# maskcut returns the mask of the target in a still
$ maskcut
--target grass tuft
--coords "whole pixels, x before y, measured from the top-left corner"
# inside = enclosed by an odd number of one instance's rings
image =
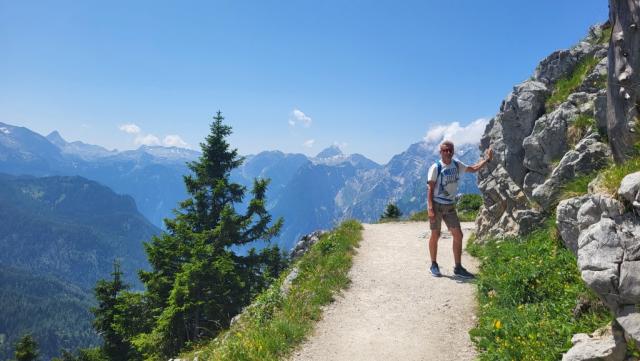
[[[612,31],[612,27],[610,26],[602,30],[600,37],[596,40],[596,44],[604,44],[608,43],[611,37]]]
[[[626,175],[640,171],[640,155],[635,157],[631,158],[621,164],[613,164],[604,170],[600,172],[599,181],[598,186],[609,194],[614,195],[619,187],[622,180]]]
[[[567,99],[569,95],[575,91],[582,83],[587,75],[592,71],[599,61],[600,60],[590,56],[582,59],[571,74],[570,76],[558,80],[555,85],[552,95],[546,100],[546,109],[548,113]]]
[[[354,250],[361,238],[362,225],[356,221],[345,221],[335,230],[321,238],[297,264],[300,275],[295,279],[288,295],[283,296],[279,291],[283,278],[276,282],[256,299],[237,323],[208,344],[197,347],[195,351],[179,358],[192,359],[198,353],[199,359],[212,360],[258,360],[263,361],[283,359],[305,338],[321,315],[321,307],[333,300],[335,294],[346,287],[349,283],[348,272],[351,267]]]
[[[595,129],[596,127],[595,119],[591,116],[585,114],[581,114],[573,120],[573,121],[569,126],[567,132],[567,139],[570,146],[572,148],[585,136],[590,129]]]
[[[597,173],[590,173],[590,174],[578,176],[562,186],[562,192],[559,200],[562,200],[583,195],[588,193],[588,186],[591,181],[597,176]]]
[[[499,241],[491,240],[483,245],[474,242],[469,247],[470,253],[482,260],[477,282],[479,306],[479,319],[476,327],[470,331],[471,338],[481,352],[479,360],[558,360],[571,346],[571,337],[576,333],[590,333],[612,321],[609,312],[586,286],[581,279],[574,255],[562,245],[553,222],[549,222],[545,228],[539,230],[524,238],[515,238]],[[586,298],[592,301],[589,309],[577,316],[573,312],[577,300]]]

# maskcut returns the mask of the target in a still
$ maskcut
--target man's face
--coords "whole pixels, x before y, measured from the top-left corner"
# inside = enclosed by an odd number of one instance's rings
[[[449,161],[452,159],[454,151],[454,146],[444,145],[440,147],[440,152],[441,156],[444,161]]]

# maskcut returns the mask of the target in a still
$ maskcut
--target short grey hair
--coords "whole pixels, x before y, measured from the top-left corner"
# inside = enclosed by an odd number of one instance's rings
[[[442,148],[442,146],[448,146],[452,148],[453,150],[454,146],[454,143],[452,141],[448,140],[443,140],[440,145],[440,148]]]

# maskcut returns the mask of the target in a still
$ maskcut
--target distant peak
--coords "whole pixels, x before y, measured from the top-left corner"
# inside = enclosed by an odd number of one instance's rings
[[[50,142],[58,146],[63,146],[67,144],[66,140],[63,138],[57,130],[55,130],[48,135],[46,137]]]
[[[323,150],[315,156],[317,157],[315,158],[329,158],[343,155],[343,153],[338,146],[334,145],[331,146]]]

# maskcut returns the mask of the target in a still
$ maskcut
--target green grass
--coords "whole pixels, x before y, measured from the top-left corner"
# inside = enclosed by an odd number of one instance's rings
[[[583,195],[588,193],[588,184],[596,177],[597,173],[591,173],[586,175],[578,176],[562,186],[562,192],[559,200],[562,200]]]
[[[589,129],[594,128],[595,130],[596,126],[595,119],[591,116],[585,114],[581,114],[572,121],[568,128],[567,133],[567,139],[570,146],[572,148],[586,135]]]
[[[604,170],[600,172],[599,182],[598,186],[611,195],[615,194],[620,185],[620,183],[625,176],[632,173],[640,171],[640,156],[636,156],[621,164],[613,164]]]
[[[321,306],[332,301],[335,294],[349,285],[348,271],[351,267],[354,250],[361,238],[362,225],[355,221],[345,221],[335,230],[321,238],[297,264],[300,272],[287,296],[282,296],[279,290],[283,277],[259,296],[242,318],[228,330],[209,343],[195,348],[199,353],[199,359],[212,360],[258,360],[263,361],[284,359],[311,331],[315,322],[321,317]],[[193,359],[194,351],[180,358]]]
[[[547,114],[560,104],[565,101],[569,95],[575,91],[582,83],[587,75],[592,71],[599,61],[600,60],[590,56],[582,59],[571,74],[570,76],[560,79],[556,82],[551,96],[546,101]]]
[[[478,214],[478,211],[459,211],[458,214],[459,220],[462,222],[474,222]]]
[[[608,42],[609,42],[612,32],[612,28],[610,25],[609,27],[603,30],[601,36],[596,40],[596,44],[605,44]]]
[[[491,240],[483,245],[473,242],[468,248],[470,253],[482,260],[477,282],[479,307],[477,326],[470,331],[471,338],[481,352],[479,360],[558,360],[571,346],[571,338],[576,333],[590,333],[612,321],[608,311],[582,281],[573,254],[563,246],[555,232],[555,224],[550,222],[547,226],[522,239]],[[577,318],[572,314],[578,298],[588,298],[593,306]]]

